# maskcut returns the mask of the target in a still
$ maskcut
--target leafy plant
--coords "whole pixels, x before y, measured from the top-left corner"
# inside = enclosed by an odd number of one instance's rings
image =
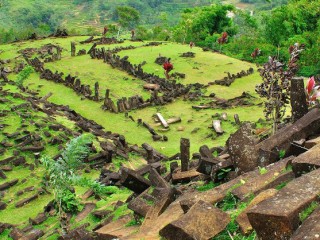
[[[259,69],[260,75],[262,77],[263,83],[256,86],[256,91],[262,98],[266,98],[265,105],[265,116],[267,120],[272,120],[273,126],[273,134],[277,131],[277,127],[281,120],[284,116],[286,111],[286,106],[289,102],[290,90],[290,83],[292,78],[294,77],[298,70],[298,66],[297,62],[300,54],[303,49],[303,45],[296,44],[290,47],[289,51],[290,57],[286,69],[284,64],[277,60],[276,57],[269,57],[269,61],[264,64],[263,68]]]
[[[236,197],[230,192],[228,192],[228,193],[221,203],[220,206],[220,207],[223,211],[227,211],[230,210],[235,209],[236,206],[238,201]]]
[[[67,144],[66,148],[62,153],[60,158],[55,161],[51,157],[47,156],[42,157],[41,161],[46,168],[47,176],[47,182],[50,188],[52,188],[54,195],[54,200],[57,207],[60,223],[63,231],[67,231],[68,228],[66,220],[66,213],[73,213],[78,211],[80,204],[73,190],[72,186],[75,185],[92,188],[97,193],[111,193],[116,191],[116,189],[108,187],[104,187],[99,183],[93,180],[82,177],[77,175],[77,171],[84,165],[83,160],[89,155],[90,151],[89,144],[92,143],[92,135],[82,135],[73,139]]]
[[[279,158],[282,159],[283,159],[286,153],[287,152],[283,149],[279,151]]]
[[[258,166],[260,175],[266,174],[268,171],[265,167],[259,167]]]
[[[19,88],[23,87],[23,84],[25,80],[29,78],[29,77],[34,71],[33,67],[28,65],[29,66],[24,67],[22,71],[20,71],[20,72],[17,76],[17,81],[16,81]]]
[[[211,189],[217,186],[219,184],[212,182],[207,183],[209,184],[205,184],[202,186],[198,186],[196,189],[201,192],[210,190]]]

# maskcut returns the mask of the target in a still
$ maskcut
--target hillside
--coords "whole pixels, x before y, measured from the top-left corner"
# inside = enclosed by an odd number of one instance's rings
[[[86,0],[50,1],[0,1],[0,13],[6,19],[7,29],[1,32],[0,57],[0,240],[96,240],[100,239],[143,240],[284,240],[317,239],[320,235],[318,222],[320,218],[320,103],[319,48],[320,38],[318,33],[320,2],[315,0],[268,1],[262,0],[226,0],[219,4],[209,4],[221,1],[131,0],[107,1]],[[101,36],[101,31],[106,24],[109,30]],[[58,26],[69,31],[55,31]],[[236,14],[231,18],[230,10]]]
[[[40,151],[42,157],[46,155],[55,156],[68,140],[82,132],[90,132],[95,135],[95,151],[89,159],[94,159],[106,150],[105,142],[113,143],[120,136],[124,136],[128,146],[140,145],[148,143],[163,155],[171,156],[179,152],[180,138],[191,138],[190,152],[196,152],[205,144],[211,147],[223,145],[230,134],[238,128],[233,122],[233,115],[238,114],[239,118],[256,121],[263,116],[254,92],[254,86],[258,81],[256,72],[238,79],[229,87],[213,84],[214,80],[218,80],[227,76],[226,71],[235,74],[255,67],[248,63],[210,52],[204,52],[199,48],[192,49],[195,58],[182,58],[180,54],[190,51],[189,46],[171,43],[148,44],[147,42],[126,42],[100,46],[115,52],[121,58],[128,56],[133,65],[144,62],[143,71],[163,78],[163,73],[160,66],[154,62],[159,55],[171,57],[174,64],[174,73],[186,73],[185,78],[176,78],[176,83],[185,86],[196,83],[207,86],[202,94],[198,93],[195,85],[190,93],[182,97],[173,97],[173,101],[160,104],[155,102],[150,105],[117,114],[107,109],[102,110],[106,88],[110,90],[110,100],[116,103],[121,99],[139,95],[146,105],[153,95],[152,90],[143,89],[146,82],[138,76],[134,77],[123,69],[105,63],[100,59],[93,59],[87,54],[74,57],[70,56],[70,42],[75,42],[77,50],[89,50],[93,44],[79,44],[88,37],[72,37],[68,38],[50,38],[42,40],[2,45],[0,57],[5,62],[1,67],[16,69],[24,60],[19,54],[23,53],[32,58],[46,59],[44,68],[63,73],[63,77],[77,76],[83,84],[91,87],[99,83],[98,101],[65,85],[50,79],[49,75],[34,73],[24,81],[25,91],[21,92],[12,82],[2,82],[1,111],[6,117],[1,123],[1,138],[3,154],[0,160],[1,170],[11,166],[13,170],[5,172],[6,179],[0,179],[0,185],[18,179],[18,183],[11,187],[1,200],[7,204],[6,208],[0,212],[0,218],[11,224],[16,224],[25,227],[30,216],[33,220],[53,196],[48,193],[38,192],[38,187],[29,191],[25,189],[30,186],[41,186],[44,167],[34,160],[34,151]],[[126,148],[115,150],[107,171],[118,171],[121,165],[135,170],[147,165],[147,161],[141,150],[134,152]],[[132,192],[125,188],[121,188],[115,193],[97,202],[92,197],[82,203],[94,202],[96,208],[112,209],[118,200],[125,201]],[[45,240],[50,234],[54,240],[57,234],[53,229],[58,225],[56,216],[52,216],[35,228],[45,230]],[[90,171],[90,178],[99,178],[102,157],[88,162],[92,169],[84,168]],[[164,128],[154,121],[154,116],[158,111],[165,119],[178,118],[179,122],[170,124],[170,128]],[[212,119],[217,119],[224,111],[227,117],[222,124],[224,134],[218,134],[212,129]],[[89,214],[85,219],[80,221],[71,220],[72,228],[89,221],[91,230],[101,221]],[[62,48],[61,60],[47,60],[53,57],[48,44]],[[139,118],[156,132],[159,139],[154,137],[147,128],[137,123]],[[20,201],[33,196],[39,196],[22,207],[14,206]],[[162,101],[167,101],[166,92],[163,88],[158,94]],[[82,196],[87,188],[76,188],[77,196]],[[131,212],[125,204],[122,208],[121,215]],[[32,142],[23,142],[25,134],[30,134]],[[19,191],[25,192],[13,201],[9,200]],[[8,75],[10,80],[15,80],[18,76],[13,72]],[[226,109],[214,108],[220,104],[232,106]],[[50,92],[49,102],[40,101]],[[23,160],[19,162],[14,155],[18,153]],[[42,146],[37,150],[31,150],[31,146]],[[19,218],[13,217],[18,211],[23,213],[19,214]],[[115,212],[112,216],[116,219],[120,216]],[[7,230],[1,236],[6,240]],[[31,172],[33,177],[24,180]],[[94,121],[95,125],[91,125],[87,120]],[[241,96],[245,88],[247,95]],[[204,106],[210,110],[200,110]],[[164,165],[169,168],[169,161]],[[98,127],[104,128],[103,133]],[[9,110],[15,108],[15,113]],[[26,120],[20,121],[21,116]]]
[[[96,0],[70,0],[66,1],[62,0],[50,1],[40,0],[36,1],[28,0],[20,0],[14,1],[6,0],[2,0],[0,10],[0,29],[4,29],[0,33],[0,38],[4,38],[3,34],[13,32],[17,35],[24,37],[33,32],[36,32],[41,35],[46,35],[53,32],[58,28],[66,28],[72,34],[83,34],[100,33],[106,24],[111,24],[118,23],[118,18],[116,12],[117,7],[122,6],[129,6],[137,10],[140,16],[139,25],[153,27],[159,24],[163,24],[164,21],[171,26],[177,24],[184,9],[200,6],[206,6],[215,3],[231,3],[242,8],[254,9],[263,3],[257,2],[243,3],[238,1],[204,0],[193,1],[189,0],[184,1],[180,0],[161,0],[163,1],[147,0],[140,1],[132,0],[112,0],[108,1]],[[271,8],[278,4],[272,3]]]
[[[309,153],[305,147],[290,149],[286,141],[298,138],[300,129],[307,138],[316,136],[318,123],[318,109],[312,110],[299,124],[285,127],[289,134],[285,136],[280,133],[264,141],[270,132],[269,126],[263,119],[262,99],[255,93],[255,86],[261,81],[255,65],[188,45],[166,42],[119,41],[113,38],[79,36],[63,38],[51,38],[1,45],[1,116],[6,117],[1,120],[0,195],[0,218],[5,222],[0,224],[0,239],[17,239],[19,235],[34,239],[69,239],[75,236],[79,239],[93,239],[92,233],[104,239],[110,236],[122,239],[160,239],[159,234],[167,239],[180,239],[172,228],[175,221],[191,221],[200,217],[202,225],[194,229],[188,225],[180,226],[201,235],[210,234],[215,240],[228,239],[231,233],[234,239],[253,239],[274,230],[269,224],[251,229],[237,217],[248,205],[263,190],[269,189],[262,198],[272,198],[275,194],[285,200],[283,194],[290,190],[298,196],[304,196],[303,187],[293,189],[289,186],[303,185],[307,181],[317,184],[316,172],[294,179],[302,174],[300,168],[292,168],[292,154]],[[86,181],[65,190],[62,201],[67,206],[62,212],[49,202],[56,197],[44,160],[52,157],[52,164],[67,161],[65,145],[86,133],[91,135],[90,152],[84,159],[84,163],[75,172]],[[313,201],[319,190],[315,186],[307,199],[299,198],[303,208],[290,204],[290,211],[295,211],[295,216],[312,203],[304,219],[319,205]],[[258,167],[248,160],[255,155],[255,146],[272,153],[264,166]],[[169,80],[165,79],[160,61],[164,57],[170,57],[174,67]],[[96,180],[101,182],[100,191],[83,184]],[[24,79],[26,62],[33,67],[34,72]],[[210,219],[215,227],[207,233],[201,232]],[[213,214],[199,210],[204,207],[211,209],[214,203]],[[243,158],[244,163],[235,161],[234,156]],[[62,227],[67,229],[70,235],[63,235]],[[266,166],[275,158],[280,162]],[[261,206],[252,216],[264,211]],[[211,218],[219,213],[219,222]],[[276,229],[281,234],[292,234],[293,230],[289,233]],[[186,215],[181,209],[191,208]],[[277,205],[273,205],[274,211],[279,211]],[[257,128],[251,128],[249,122],[253,123]],[[64,217],[61,213],[69,213]]]
[[[209,5],[213,1],[209,0],[192,1],[170,0],[157,1],[147,0],[142,1],[112,0],[108,1],[96,0],[67,0],[69,1],[58,0],[53,2],[42,0],[37,1],[27,0],[21,0],[15,1],[3,0],[0,9],[0,20],[1,18],[0,28],[10,28],[22,30],[24,28],[39,28],[45,31],[54,31],[59,27],[68,29],[72,32],[86,33],[84,30],[95,29],[99,30],[106,24],[117,22],[115,11],[117,7],[125,5],[133,7],[140,13],[141,17],[140,23],[144,25],[153,25],[161,22],[160,14],[167,14],[170,25],[176,23],[179,18],[180,12],[184,9],[190,7]],[[12,14],[7,15],[8,11]]]

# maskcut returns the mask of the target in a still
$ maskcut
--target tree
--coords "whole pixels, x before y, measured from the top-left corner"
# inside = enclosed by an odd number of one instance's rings
[[[227,16],[227,12],[235,9],[232,5],[220,5],[212,4],[214,5],[203,7],[198,7],[191,9],[186,9],[182,15],[182,19],[175,29],[175,31],[180,32],[184,32],[184,41],[188,42],[192,41],[198,43],[205,40],[209,36],[211,36],[216,33],[221,33],[227,31],[229,35],[228,29],[232,26],[232,20]]]
[[[271,120],[273,124],[273,134],[277,131],[277,127],[281,120],[285,114],[286,106],[289,102],[290,92],[290,87],[291,79],[294,77],[298,70],[298,63],[299,56],[304,47],[303,45],[296,44],[293,46],[291,46],[289,50],[290,54],[290,58],[288,62],[287,66],[276,59],[276,57],[269,57],[269,61],[264,64],[263,68],[259,69],[260,75],[262,77],[263,83],[256,86],[256,91],[262,98],[266,98],[265,104],[265,108],[264,112],[267,120]]]
[[[127,28],[134,28],[138,23],[140,19],[140,15],[139,11],[132,7],[128,6],[120,6],[116,8],[115,15],[115,19],[118,20],[119,23],[122,27]]]
[[[77,171],[84,165],[83,160],[89,155],[90,151],[89,144],[92,144],[92,135],[82,135],[73,139],[67,144],[66,148],[62,153],[60,158],[55,161],[51,157],[47,156],[42,157],[41,161],[46,168],[47,178],[47,182],[49,186],[53,191],[54,195],[54,200],[58,213],[59,220],[64,233],[68,231],[68,225],[66,213],[73,213],[78,211],[79,203],[73,189],[75,185],[92,188],[97,193],[101,194],[108,193],[112,193],[116,191],[117,187],[105,187],[100,184],[97,181],[85,178],[77,174]]]

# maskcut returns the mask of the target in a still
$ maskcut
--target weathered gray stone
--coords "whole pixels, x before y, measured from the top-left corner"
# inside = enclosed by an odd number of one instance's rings
[[[214,237],[226,227],[230,221],[230,218],[228,214],[216,208],[210,204],[202,201],[199,201],[191,207],[189,211],[185,215],[181,216],[178,220],[172,222],[166,226],[160,231],[160,235],[166,239],[171,240],[205,240],[210,239]]]
[[[151,186],[151,182],[144,178],[136,172],[127,168],[122,167],[121,170],[121,184],[126,187],[135,192],[140,194],[141,193]]]
[[[292,113],[292,117],[294,122],[301,118],[306,114],[308,113],[308,108],[306,100],[306,96],[304,86],[304,79],[302,78],[293,78],[291,81],[290,101],[291,103]]]
[[[233,194],[240,199],[243,200],[247,198],[252,194],[256,195],[263,190],[275,187],[283,182],[291,181],[294,177],[293,171],[285,169],[289,163],[290,164],[294,157],[289,157],[279,161],[264,168],[263,171],[261,168],[259,171],[260,174],[256,177],[240,186],[232,191],[232,195]]]
[[[257,152],[254,149],[254,145],[258,143],[258,139],[253,135],[252,125],[248,123],[244,123],[239,130],[230,136],[227,142],[228,150],[231,159],[238,174],[242,174],[242,173],[250,171],[254,169],[259,165]]]
[[[320,208],[317,208],[302,224],[290,239],[291,240],[313,240],[320,239]]]
[[[300,176],[304,173],[307,173],[313,170],[320,168],[320,144],[318,144],[306,152],[296,157],[292,162],[292,167],[296,177]]]
[[[319,179],[320,169],[304,175],[290,182],[273,197],[260,203],[252,208],[247,214],[250,222],[252,226],[257,233],[258,237],[263,240],[278,240],[289,239],[293,233],[299,226],[299,213],[309,206],[312,202],[317,200],[320,193],[320,177]]]

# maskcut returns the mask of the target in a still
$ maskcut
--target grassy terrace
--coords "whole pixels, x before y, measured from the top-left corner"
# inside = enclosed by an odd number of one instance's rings
[[[206,144],[210,146],[223,145],[230,134],[237,129],[233,124],[233,114],[238,113],[240,118],[249,121],[255,121],[264,115],[259,106],[247,107],[238,107],[231,109],[211,109],[199,111],[192,109],[191,106],[211,101],[207,97],[197,102],[186,101],[179,99],[165,106],[157,106],[128,112],[134,119],[141,118],[154,127],[153,114],[160,112],[166,118],[177,116],[182,117],[182,122],[170,125],[170,130],[166,132],[161,132],[161,127],[155,127],[156,131],[167,136],[169,140],[168,142],[152,142],[151,134],[143,127],[132,121],[123,114],[115,114],[104,111],[100,108],[102,104],[88,100],[83,100],[70,89],[59,84],[39,79],[39,74],[35,73],[24,83],[30,88],[38,91],[41,97],[51,91],[53,95],[49,100],[58,104],[68,105],[85,117],[91,119],[104,126],[106,130],[123,134],[130,143],[140,144],[147,142],[165,154],[171,155],[179,152],[179,142],[181,137],[191,138],[191,151],[196,153],[201,145]],[[145,71],[155,73],[163,77],[162,67],[154,63],[155,59],[159,55],[171,57],[174,65],[174,72],[186,73],[186,79],[177,80],[184,84],[197,82],[205,84],[226,76],[226,72],[236,73],[254,66],[248,63],[233,59],[217,53],[203,52],[199,47],[191,50],[197,54],[195,58],[181,58],[179,55],[190,50],[187,45],[164,43],[163,45],[150,47],[140,47],[118,53],[121,57],[127,55],[132,63],[137,64],[144,61],[148,62],[143,66]],[[132,77],[123,72],[112,68],[101,60],[92,60],[88,55],[70,58],[70,41],[80,42],[88,37],[73,37],[60,39],[47,39],[39,41],[5,45],[1,47],[4,51],[0,56],[3,59],[17,57],[15,53],[18,49],[30,47],[39,47],[50,42],[64,47],[61,61],[46,64],[50,69],[62,71],[67,74],[77,75],[82,81],[93,86],[94,82],[99,81],[101,93],[103,94],[106,87],[110,88],[112,97],[132,96],[134,94],[142,94],[149,97],[149,93],[142,89],[143,81],[139,80],[132,80]],[[239,96],[244,90],[255,96],[254,87],[260,80],[257,72],[252,75],[237,80],[229,87],[213,85],[204,90],[204,94],[216,93],[216,97],[228,99]],[[222,126],[226,133],[218,138],[211,127],[212,114],[226,112],[230,121],[223,122]],[[104,46],[108,48],[131,45],[140,46],[144,43],[124,42],[126,43]],[[89,49],[91,44],[77,45],[77,50],[81,48]],[[195,133],[190,133],[196,129]]]

